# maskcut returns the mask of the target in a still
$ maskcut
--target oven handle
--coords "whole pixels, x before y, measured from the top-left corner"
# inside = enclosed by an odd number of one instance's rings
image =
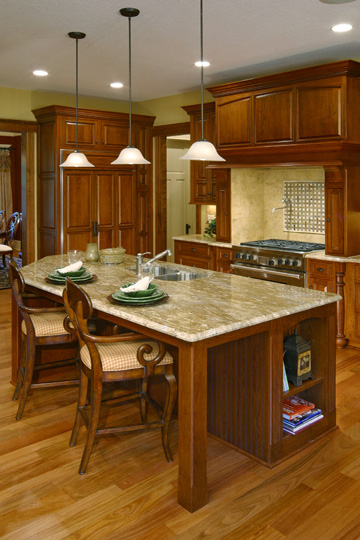
[[[304,277],[303,276],[302,274],[284,272],[280,272],[266,267],[267,268],[261,268],[251,267],[239,264],[232,264],[231,267],[233,269],[242,269],[242,268],[252,272],[262,273],[266,272],[267,274],[272,275],[287,277],[300,280]]]

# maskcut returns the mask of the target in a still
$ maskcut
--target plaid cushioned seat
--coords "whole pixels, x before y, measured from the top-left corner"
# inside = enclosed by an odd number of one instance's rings
[[[156,356],[158,349],[156,342],[138,340],[139,341],[125,341],[121,343],[112,343],[98,344],[96,345],[101,359],[103,371],[119,371],[139,368],[144,367],[137,361],[137,350],[141,344],[148,344],[153,347],[153,352],[149,355],[144,355],[145,359],[150,359]],[[89,351],[87,346],[82,346],[80,353],[80,357],[83,363],[91,370],[91,363]],[[167,351],[163,359],[158,365],[171,364],[173,363],[173,358]]]
[[[63,322],[66,316],[66,312],[41,313],[35,314],[30,315],[35,330],[35,334],[37,337],[44,336],[51,336],[68,334],[64,327]],[[21,327],[22,331],[26,336],[27,333],[26,326],[23,320]]]

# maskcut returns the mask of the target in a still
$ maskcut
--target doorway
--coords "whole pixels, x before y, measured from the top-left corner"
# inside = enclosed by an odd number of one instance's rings
[[[190,196],[190,161],[180,159],[190,146],[190,135],[180,135],[167,137],[167,150],[166,154],[167,170],[167,247],[174,251],[174,244],[173,237],[180,236],[187,234],[195,234],[196,222],[196,211],[195,206],[189,204]],[[174,261],[174,256],[168,258],[168,261]]]

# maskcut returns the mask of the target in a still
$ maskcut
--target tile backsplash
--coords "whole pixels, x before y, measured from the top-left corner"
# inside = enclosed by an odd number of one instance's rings
[[[232,244],[238,244],[242,242],[270,238],[276,238],[321,243],[325,243],[325,234],[321,232],[302,230],[288,230],[284,218],[284,209],[272,211],[273,208],[285,206],[282,201],[285,197],[284,188],[284,182],[304,184],[325,183],[324,169],[320,167],[299,167],[293,168],[276,167],[272,168],[250,168],[232,169],[231,176],[231,204],[232,226]],[[316,203],[316,207],[312,208],[311,217],[314,223],[322,223],[325,215],[324,205]],[[306,227],[311,221],[304,219],[305,214],[299,217],[296,224],[300,223],[301,229],[301,220],[306,221]],[[297,204],[300,210],[301,205]]]
[[[325,187],[324,182],[312,182],[284,181],[283,186],[283,197],[284,207],[283,215],[284,231],[288,231],[304,233],[314,233],[325,234]]]

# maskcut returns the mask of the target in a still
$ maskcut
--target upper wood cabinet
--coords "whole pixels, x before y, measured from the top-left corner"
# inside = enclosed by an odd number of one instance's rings
[[[359,82],[360,72],[360,64],[349,60],[331,64],[216,86],[207,89],[215,96],[217,129],[216,138],[216,145],[224,157],[232,155],[235,147],[287,144],[294,144],[324,141],[335,141],[360,142],[360,86]]]
[[[70,247],[85,250],[87,242],[97,242],[100,249],[122,245],[128,253],[135,254],[139,251],[152,251],[152,166],[121,166],[111,165],[122,149],[128,145],[129,118],[127,114],[83,109],[78,110],[78,139],[79,151],[85,152],[89,160],[95,167],[79,169],[62,169],[58,167],[75,148],[76,142],[76,110],[68,107],[52,106],[32,111],[38,122],[38,256],[43,257],[47,255],[64,252]],[[154,117],[132,114],[133,142],[149,160],[151,156],[151,135],[150,131],[154,121]]]
[[[191,198],[190,203],[195,204],[216,204],[216,182],[212,170],[208,169],[209,162],[203,161],[191,161],[190,165],[191,183]],[[187,106],[182,108],[190,115],[190,130],[191,144],[201,139],[201,105]],[[204,138],[210,142],[215,143],[215,104],[212,102],[204,104]]]

